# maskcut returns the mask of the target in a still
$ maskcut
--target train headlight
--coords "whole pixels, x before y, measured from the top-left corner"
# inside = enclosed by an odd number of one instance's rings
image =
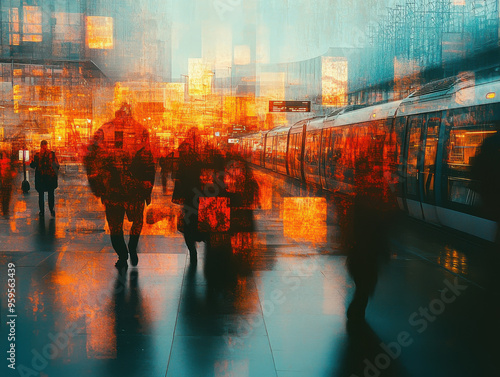
[[[488,99],[492,99],[496,97],[496,93],[494,92],[490,92],[486,94],[486,98]]]

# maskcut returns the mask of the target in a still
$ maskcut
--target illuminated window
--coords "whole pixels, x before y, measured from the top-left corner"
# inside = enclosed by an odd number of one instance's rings
[[[87,16],[87,39],[88,47],[94,49],[113,49],[113,17]]]
[[[42,15],[40,7],[34,6],[23,6],[23,36],[22,40],[26,42],[42,42]]]
[[[10,32],[9,39],[9,44],[12,45],[19,45],[20,40],[19,29],[19,15],[18,8],[13,8],[9,9],[9,34]]]

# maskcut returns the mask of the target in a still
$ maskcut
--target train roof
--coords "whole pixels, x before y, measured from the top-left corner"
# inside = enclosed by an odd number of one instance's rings
[[[435,81],[425,85],[402,101],[398,114],[406,115],[474,106],[489,104],[498,102],[500,98],[500,77],[498,74],[490,75],[475,74],[474,72],[466,72],[457,76]]]
[[[306,129],[308,131],[310,131],[324,128],[324,123],[325,117],[319,117],[311,119],[307,124]]]
[[[272,129],[267,132],[267,136],[273,136],[285,133],[287,134],[291,127],[292,126],[286,125],[284,126],[279,126]]]
[[[381,119],[386,119],[394,117],[396,112],[398,108],[402,101],[394,101],[386,103],[367,107],[356,110],[348,112],[341,114],[335,119],[331,122],[327,122],[326,126],[338,126],[361,123]]]
[[[267,131],[258,131],[256,132],[249,133],[247,134],[243,134],[238,137],[243,138],[259,139],[262,138],[263,134],[267,133],[265,132]]]
[[[322,119],[325,117],[312,117],[314,118],[309,118],[301,120],[292,125],[290,132],[291,133],[295,133],[302,130],[302,127],[306,124],[313,120],[318,119]]]
[[[347,112],[354,111],[363,108],[367,107],[367,105],[348,105],[343,107],[342,107],[335,110],[330,113],[326,116],[326,121],[337,118],[338,116]]]

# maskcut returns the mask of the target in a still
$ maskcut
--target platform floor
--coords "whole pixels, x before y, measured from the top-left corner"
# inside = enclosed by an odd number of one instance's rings
[[[139,265],[121,276],[114,267],[115,257],[106,232],[103,208],[86,187],[85,178],[78,166],[61,170],[60,188],[56,192],[56,218],[38,216],[36,190],[24,196],[19,190],[14,193],[10,218],[0,218],[0,230],[1,376],[83,377],[134,376],[154,377],[195,376],[279,377],[362,376],[498,376],[498,356],[500,349],[500,305],[498,285],[498,257],[482,243],[409,220],[391,237],[391,258],[383,265],[376,290],[367,308],[366,323],[346,324],[346,308],[353,294],[353,284],[346,271],[345,256],[339,248],[337,227],[330,212],[320,223],[307,217],[291,216],[283,204],[286,197],[308,197],[310,193],[278,178],[257,172],[264,205],[254,212],[258,231],[241,242],[251,246],[251,269],[222,284],[215,284],[204,274],[204,246],[199,243],[199,263],[195,266],[190,264],[183,238],[175,229],[175,205],[155,186],[153,202],[155,213],[165,216],[152,225],[146,224],[140,242]],[[15,317],[8,317],[8,263],[16,265]],[[15,343],[15,370],[9,369],[9,353],[10,343]],[[7,341],[11,327],[15,333],[15,341]]]

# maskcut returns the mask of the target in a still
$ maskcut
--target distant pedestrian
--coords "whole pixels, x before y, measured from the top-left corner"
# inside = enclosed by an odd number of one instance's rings
[[[54,209],[55,201],[54,192],[58,185],[58,172],[60,167],[55,152],[50,150],[48,147],[48,143],[46,140],[42,140],[40,146],[40,151],[35,154],[33,160],[30,164],[31,168],[35,169],[35,188],[39,194],[39,214],[40,218],[43,218],[45,214],[44,209],[44,193],[47,192],[49,209],[52,217],[55,217],[55,207]]]
[[[16,173],[14,167],[14,162],[12,154],[6,150],[0,150],[0,193],[2,213],[6,217],[9,213],[10,200],[12,191],[13,181]]]
[[[131,109],[128,104],[123,104],[121,108],[115,113],[116,117],[98,129],[94,136],[94,140],[85,159],[85,164],[90,187],[96,196],[100,198],[105,207],[107,221],[109,226],[111,242],[113,247],[119,258],[115,265],[120,270],[129,266],[127,262],[129,254],[132,266],[136,266],[138,262],[137,247],[143,224],[144,204],[149,205],[155,177],[155,166],[149,143],[149,134],[146,128],[132,118]],[[125,213],[132,224],[128,245],[125,242],[123,228]]]

